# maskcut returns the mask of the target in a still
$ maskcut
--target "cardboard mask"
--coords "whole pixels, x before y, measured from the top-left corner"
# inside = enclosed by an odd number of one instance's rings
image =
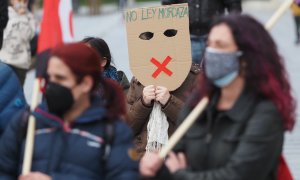
[[[155,85],[167,87],[170,92],[178,88],[186,78],[190,70],[191,64],[191,53],[188,16],[188,6],[186,3],[168,6],[164,6],[132,9],[125,12],[125,17],[127,33],[128,47],[130,63],[130,67],[133,74],[144,86],[151,85]]]

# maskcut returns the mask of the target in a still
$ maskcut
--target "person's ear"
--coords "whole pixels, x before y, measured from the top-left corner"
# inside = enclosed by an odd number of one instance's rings
[[[103,57],[101,61],[101,67],[105,67],[105,66],[107,63],[107,58],[105,57]]]
[[[91,76],[85,76],[80,84],[82,92],[87,93],[89,93],[92,89],[93,88],[94,82]]]

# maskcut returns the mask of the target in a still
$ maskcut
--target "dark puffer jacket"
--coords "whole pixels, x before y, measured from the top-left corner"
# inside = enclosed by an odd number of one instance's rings
[[[103,161],[105,139],[105,129],[108,121],[105,117],[106,111],[97,100],[79,117],[68,127],[64,123],[61,119],[48,113],[46,109],[42,106],[38,107],[33,114],[37,120],[34,150],[32,166],[32,171],[38,171],[50,175],[53,180],[98,180],[102,179],[117,180],[133,180],[138,178],[138,162],[131,159],[133,150],[133,146],[132,142],[133,138],[130,128],[124,123],[119,120],[114,121],[113,125],[114,129],[113,141],[111,147],[111,151],[106,161]],[[4,133],[0,142],[0,179],[15,179],[19,176],[23,158],[24,143],[24,139],[20,141],[20,126],[23,122],[19,115],[15,120],[13,120]]]
[[[23,89],[15,73],[12,69],[11,67],[4,63],[0,62],[0,74],[1,72],[0,79],[0,137],[1,135],[14,114],[18,111],[26,107],[27,105],[26,101],[24,96]]]
[[[215,17],[219,16],[224,14],[226,10],[229,12],[241,12],[242,8],[241,7],[241,0],[187,0],[161,0],[162,4],[165,5],[175,4],[182,3],[188,3],[189,9],[189,14],[190,30],[190,34],[199,36],[208,34],[210,26],[210,25]]]

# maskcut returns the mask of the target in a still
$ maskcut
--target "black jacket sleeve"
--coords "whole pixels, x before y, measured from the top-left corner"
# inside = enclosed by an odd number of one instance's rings
[[[241,0],[224,0],[223,2],[228,11],[228,12],[233,13],[238,13],[242,12],[242,9]]]
[[[0,51],[2,47],[3,37],[3,31],[7,24],[8,20],[8,7],[7,0],[0,0]]]
[[[161,0],[161,4],[164,5],[169,5],[174,4],[185,3],[188,1],[184,0]]]
[[[7,0],[0,0],[0,31],[3,31],[4,27],[5,28],[8,21],[8,7]]]

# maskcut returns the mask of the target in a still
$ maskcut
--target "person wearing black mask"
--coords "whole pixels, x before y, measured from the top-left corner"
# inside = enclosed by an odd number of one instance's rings
[[[138,163],[130,154],[134,154],[132,132],[122,119],[126,111],[125,101],[122,95],[122,90],[113,81],[104,79],[100,74],[101,72],[99,59],[97,53],[91,48],[82,43],[74,43],[56,47],[52,50],[47,69],[48,79],[47,85],[45,89],[45,102],[38,106],[32,114],[36,119],[35,140],[31,173],[22,175],[19,174],[23,157],[24,143],[25,139],[20,136],[22,120],[19,114],[11,122],[4,133],[0,142],[0,177],[6,179],[17,179],[21,180],[32,179],[46,180],[53,179],[70,179],[75,180],[84,179],[88,180],[97,179],[111,179],[134,180],[138,178]],[[101,97],[96,92],[100,84],[104,92]]]
[[[0,51],[2,47],[3,37],[3,31],[5,28],[7,24],[8,20],[8,7],[7,0],[0,0]]]

